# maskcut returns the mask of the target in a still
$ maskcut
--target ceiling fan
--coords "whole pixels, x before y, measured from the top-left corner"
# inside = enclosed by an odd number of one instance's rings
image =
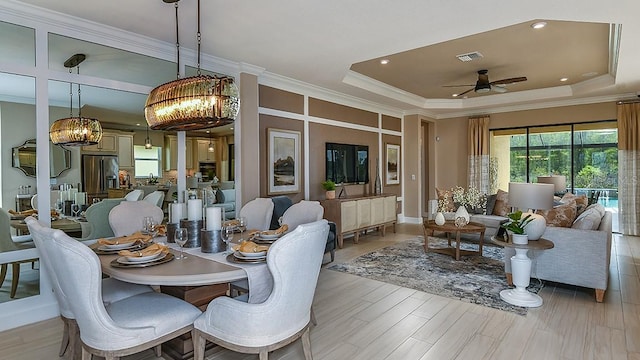
[[[455,96],[461,96],[466,94],[469,92],[474,91],[477,93],[485,93],[491,91],[499,92],[502,93],[508,90],[503,86],[510,84],[518,82],[526,81],[528,79],[525,77],[519,77],[509,78],[493,81],[490,82],[488,76],[488,70],[484,69],[478,71],[478,79],[475,85],[471,84],[463,85],[446,85],[442,87],[468,87],[466,86],[473,87],[461,93]]]

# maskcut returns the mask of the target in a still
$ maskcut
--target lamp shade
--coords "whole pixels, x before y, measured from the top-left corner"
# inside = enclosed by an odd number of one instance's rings
[[[520,209],[528,210],[529,209],[540,209],[544,210],[553,208],[554,186],[551,184],[529,183],[520,183],[510,182],[509,187],[508,202],[510,206]]]
[[[237,87],[233,79],[229,77],[221,77],[206,75],[199,75],[169,82],[159,86],[152,90],[147,99],[145,109],[145,117],[152,130],[175,130],[179,131],[203,129],[221,126],[233,123],[239,111],[239,96]]]
[[[566,188],[566,177],[562,175],[553,175],[549,176],[538,176],[537,179],[537,183],[553,184],[555,193],[565,192]]]
[[[49,133],[52,143],[57,145],[80,146],[93,145],[98,144],[102,137],[102,128],[100,122],[96,119],[81,117],[70,117],[57,120],[51,125]]]

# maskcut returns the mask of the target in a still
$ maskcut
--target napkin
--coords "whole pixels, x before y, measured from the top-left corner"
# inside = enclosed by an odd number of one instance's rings
[[[288,225],[286,224],[284,224],[279,227],[279,228],[274,230],[270,230],[262,231],[261,234],[270,235],[280,235],[286,233],[287,229],[288,231]]]
[[[167,253],[170,251],[166,245],[156,243],[149,246],[144,249],[137,251],[122,250],[118,252],[118,255],[126,257],[140,257],[156,255],[162,253]]]
[[[242,241],[241,243],[236,245],[232,246],[233,251],[239,251],[247,253],[252,253],[250,252],[257,253],[269,250],[269,246],[261,245],[259,245],[251,241]]]
[[[240,225],[240,221],[236,219],[234,220],[229,220],[224,222],[224,225],[227,226],[238,226]]]
[[[129,243],[140,242],[144,243],[152,240],[152,235],[144,235],[139,232],[137,232],[131,235],[107,239],[102,238],[97,240],[97,243],[103,245],[116,245]]]
[[[166,232],[167,230],[166,225],[157,225],[155,229],[156,229],[158,237],[159,236],[166,236]]]

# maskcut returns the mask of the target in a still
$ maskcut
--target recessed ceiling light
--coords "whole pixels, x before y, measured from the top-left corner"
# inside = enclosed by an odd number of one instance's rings
[[[140,126],[141,124],[140,123],[136,123],[136,126]]]
[[[380,59],[380,64],[385,65],[389,63],[389,60],[387,59],[382,59],[381,61]]]
[[[561,83],[562,82],[565,82],[569,79],[566,77],[562,77],[564,78],[560,78]]]
[[[456,93],[451,95],[453,96],[451,97],[457,97],[460,95]]]
[[[546,22],[542,21],[540,22],[538,22],[531,24],[531,27],[534,29],[539,29],[544,28],[547,24]]]

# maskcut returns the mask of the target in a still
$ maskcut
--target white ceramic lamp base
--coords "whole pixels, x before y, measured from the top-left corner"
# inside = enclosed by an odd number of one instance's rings
[[[538,307],[542,305],[543,301],[541,297],[526,290],[530,282],[531,266],[531,260],[527,255],[528,249],[515,248],[516,255],[511,258],[512,276],[515,287],[514,289],[507,289],[500,292],[501,299],[513,305],[525,307]]]

